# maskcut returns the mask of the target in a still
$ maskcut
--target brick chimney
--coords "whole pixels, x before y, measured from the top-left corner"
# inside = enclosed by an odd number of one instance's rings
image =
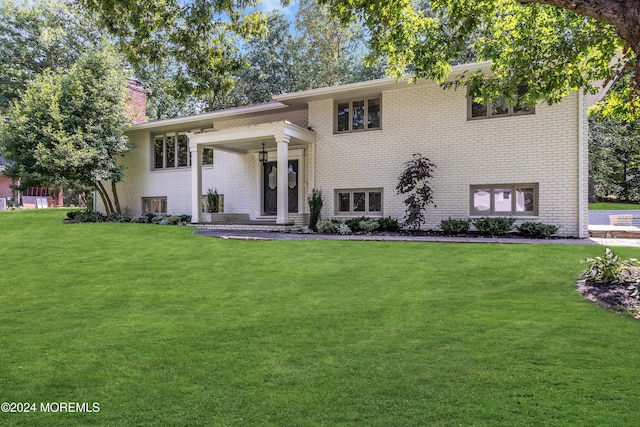
[[[141,123],[147,121],[146,114],[146,91],[140,82],[134,79],[130,79],[127,84],[127,100],[132,123],[135,124]]]

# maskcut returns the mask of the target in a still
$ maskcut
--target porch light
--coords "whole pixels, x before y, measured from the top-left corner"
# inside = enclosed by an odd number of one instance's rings
[[[262,143],[262,149],[259,153],[259,161],[263,163],[267,163],[268,161],[268,154],[265,150],[265,145],[266,144]]]

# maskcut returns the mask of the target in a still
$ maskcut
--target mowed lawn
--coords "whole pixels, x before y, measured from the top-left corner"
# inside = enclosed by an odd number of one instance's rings
[[[209,426],[441,426],[637,425],[639,417],[640,322],[602,309],[583,300],[575,290],[575,279],[582,269],[581,259],[603,253],[603,247],[563,245],[460,244],[336,241],[232,241],[193,235],[188,227],[129,224],[63,224],[64,210],[0,212],[0,402],[98,402],[99,413],[0,413],[0,425]],[[640,257],[639,249],[616,248],[621,257]]]

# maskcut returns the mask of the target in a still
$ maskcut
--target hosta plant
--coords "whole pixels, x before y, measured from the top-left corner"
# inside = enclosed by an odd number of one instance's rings
[[[629,281],[631,276],[630,269],[639,264],[637,259],[632,258],[626,259],[621,261],[618,255],[614,254],[609,248],[606,248],[604,256],[589,258],[581,261],[589,266],[587,269],[580,277],[588,282],[611,284],[615,284]]]

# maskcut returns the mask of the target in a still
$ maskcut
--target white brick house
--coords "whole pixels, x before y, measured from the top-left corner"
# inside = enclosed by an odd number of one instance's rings
[[[404,164],[416,153],[421,153],[437,165],[431,184],[436,206],[427,209],[427,229],[437,229],[442,219],[490,216],[512,216],[521,221],[534,221],[561,226],[560,235],[587,237],[587,129],[586,110],[590,102],[580,91],[573,91],[555,106],[541,104],[530,110],[505,106],[497,101],[490,105],[473,104],[464,90],[444,90],[434,81],[398,82],[390,78],[275,96],[269,103],[134,125],[127,133],[136,146],[124,159],[126,169],[124,181],[118,185],[121,205],[133,216],[149,211],[192,215],[192,222],[211,222],[211,217],[203,212],[202,198],[210,188],[224,196],[224,214],[244,214],[248,219],[278,224],[303,223],[308,212],[307,197],[313,188],[321,189],[325,198],[321,218],[345,218],[356,216],[404,218],[405,205],[395,189]],[[487,67],[486,63],[456,66],[452,75]],[[268,157],[265,164],[259,158],[263,145]]]

